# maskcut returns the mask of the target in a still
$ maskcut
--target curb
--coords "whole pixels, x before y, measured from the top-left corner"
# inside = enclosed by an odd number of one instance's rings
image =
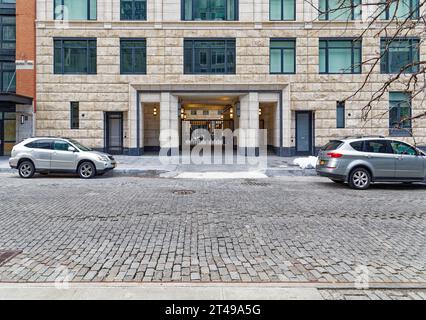
[[[106,177],[143,177],[152,178],[156,177],[167,178],[173,178],[181,172],[177,172],[165,170],[159,170],[151,169],[147,170],[141,169],[116,169],[112,171],[105,174]],[[278,169],[270,168],[265,171],[266,177],[282,177],[286,176],[293,177],[302,177],[317,176],[315,169],[306,169],[302,170],[294,169]],[[17,171],[15,169],[7,168],[0,168],[0,173],[7,173],[11,174]]]

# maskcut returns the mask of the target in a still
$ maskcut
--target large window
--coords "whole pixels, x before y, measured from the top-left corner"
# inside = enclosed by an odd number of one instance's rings
[[[97,58],[96,39],[54,39],[54,74],[96,74],[97,70]]]
[[[344,73],[348,74],[361,73],[361,41],[353,39],[320,39],[319,44],[319,72],[323,74],[334,73]]]
[[[390,39],[385,38],[381,40],[381,73],[413,73],[418,71],[419,65],[418,66],[419,58],[419,39],[411,39],[403,38],[390,40]]]
[[[296,72],[296,62],[295,64],[296,56],[296,43],[294,39],[271,39],[270,44],[270,74],[285,74],[287,73],[291,74]]]
[[[389,92],[389,119],[390,135],[409,135],[412,125],[410,118],[411,116],[411,94],[407,92]]]
[[[146,74],[146,39],[121,39],[120,43],[121,71],[122,74]]]
[[[238,20],[238,0],[181,0],[182,10],[182,20]]]
[[[15,16],[11,16],[3,15],[1,16],[0,17],[0,39],[1,49],[15,49],[16,45],[16,20]]]
[[[97,0],[54,0],[54,16],[55,20],[97,20]]]
[[[236,54],[235,43],[235,39],[220,39],[202,40],[186,39],[184,42],[184,70],[185,74],[235,74],[235,58]]]
[[[0,62],[0,73],[1,77],[0,80],[0,84],[1,92],[5,93],[6,92],[15,92],[16,90],[16,82],[15,63],[13,62]]]
[[[420,7],[419,0],[392,0],[388,1],[385,1],[383,5],[385,6],[383,10],[381,18],[385,20],[395,20],[399,19],[399,20],[403,19],[404,20],[408,18],[413,19],[418,19],[419,15]]]
[[[120,14],[121,20],[146,20],[147,18],[147,1],[145,0],[121,0],[120,5]]]
[[[342,21],[357,20],[361,19],[361,0],[319,0],[319,13],[320,11],[319,20],[331,20]]]
[[[295,20],[296,10],[296,1],[294,0],[270,0],[270,20],[277,21],[290,20]]]

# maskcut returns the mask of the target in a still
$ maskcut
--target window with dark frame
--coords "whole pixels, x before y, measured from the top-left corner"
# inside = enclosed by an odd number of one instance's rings
[[[352,20],[361,20],[361,0],[319,0],[319,20],[349,21]]]
[[[0,49],[6,49],[15,50],[16,46],[16,17],[11,15],[1,15],[0,18]]]
[[[79,129],[79,102],[71,102],[70,105],[70,118],[71,120],[70,125],[71,129]]]
[[[296,1],[294,0],[271,0],[269,1],[270,9],[270,20],[273,21],[292,21],[296,20]]]
[[[79,39],[64,38],[60,39],[54,39],[54,74],[97,74],[97,50],[96,39]]]
[[[337,101],[336,108],[336,127],[339,128],[345,128],[345,116],[346,118],[345,111],[345,102],[343,101]]]
[[[384,74],[413,73],[417,72],[419,70],[420,50],[420,43],[418,38],[395,38],[397,39],[381,38],[381,73]]]
[[[121,74],[146,74],[146,39],[120,39],[120,70]]]
[[[10,62],[4,61],[6,62],[0,62],[0,91],[3,93],[12,92],[13,94],[16,90],[16,67],[14,62]]]
[[[362,45],[361,40],[353,39],[326,39],[322,38],[319,42],[319,74],[357,74],[361,73],[361,69],[362,59],[361,55]]]
[[[97,20],[97,0],[54,0],[54,20]]]
[[[147,0],[121,0],[120,3],[120,19],[124,21],[127,20],[142,21],[147,20]]]
[[[385,2],[381,5],[386,7],[385,8],[382,13],[381,20],[391,20],[393,19],[398,20],[398,19],[403,21],[408,18],[414,20],[419,18],[420,14],[420,0],[392,0],[394,1]]]
[[[292,74],[296,73],[296,43],[295,39],[270,39],[270,74]]]
[[[412,121],[410,120],[412,112],[411,99],[411,93],[407,92],[389,92],[389,127],[390,135],[395,136],[409,136],[412,128]]]
[[[184,21],[198,21],[196,20],[205,21],[234,21],[238,20],[238,0],[181,0],[182,15],[181,19]]]
[[[235,39],[216,39],[184,39],[184,74],[235,74],[236,66],[236,54]]]

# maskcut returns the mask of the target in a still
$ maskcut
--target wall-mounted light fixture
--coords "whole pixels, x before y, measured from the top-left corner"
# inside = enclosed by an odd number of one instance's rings
[[[232,112],[234,112],[232,107],[231,106],[230,113],[230,119],[233,119],[234,115],[234,113]]]
[[[157,116],[157,107],[154,107],[153,110],[153,116]]]
[[[262,114],[262,110],[263,109],[259,108],[259,116],[263,115]]]
[[[181,115],[181,119],[184,120],[186,117],[185,113],[185,109],[182,107],[180,111]]]

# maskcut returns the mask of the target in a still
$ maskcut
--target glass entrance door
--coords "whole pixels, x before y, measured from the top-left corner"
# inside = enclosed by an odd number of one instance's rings
[[[123,154],[123,112],[107,112],[106,115],[106,152],[113,154]]]
[[[10,156],[13,147],[16,143],[16,112],[0,112],[0,156]]]

